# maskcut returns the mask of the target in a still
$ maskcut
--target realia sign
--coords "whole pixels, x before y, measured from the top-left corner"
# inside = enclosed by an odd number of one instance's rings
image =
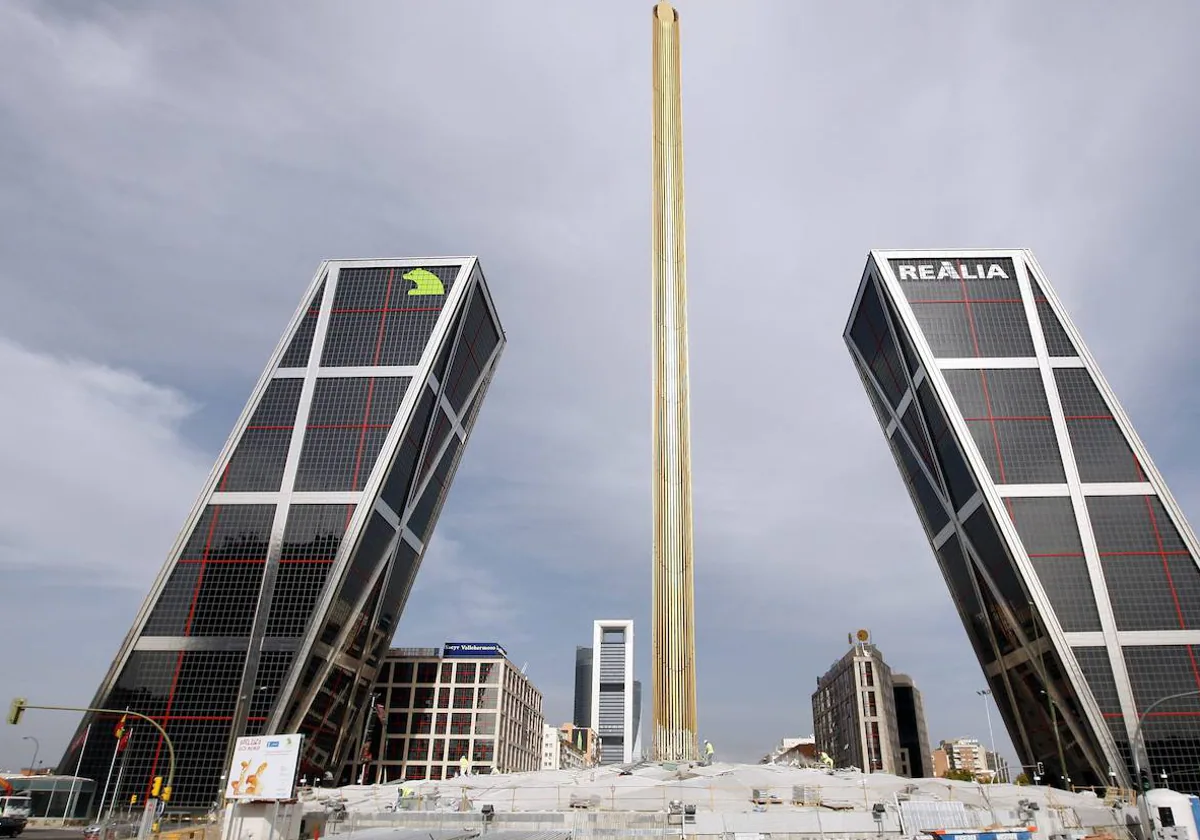
[[[507,657],[505,649],[497,643],[491,642],[487,643],[473,642],[446,642],[443,648],[443,658],[457,657],[462,658],[485,657]]]
[[[1016,278],[1012,260],[1008,258],[994,259],[962,258],[936,258],[932,259],[894,259],[889,261],[899,281],[950,281],[955,282],[973,280],[1007,280]]]

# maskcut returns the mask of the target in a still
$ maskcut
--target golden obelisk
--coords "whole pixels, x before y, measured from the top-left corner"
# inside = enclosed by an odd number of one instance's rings
[[[684,761],[698,758],[694,627],[693,528],[691,485],[686,276],[679,17],[673,6],[661,1],[653,7],[653,282],[654,424],[652,676],[654,759],[660,761]]]

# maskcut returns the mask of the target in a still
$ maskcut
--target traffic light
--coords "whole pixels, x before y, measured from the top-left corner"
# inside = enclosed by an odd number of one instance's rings
[[[164,803],[169,801],[171,796],[171,786],[165,786],[162,790],[161,795],[161,799]]]
[[[14,698],[11,704],[10,711],[7,720],[9,724],[15,725],[19,724],[21,717],[25,710],[27,702],[25,698]]]
[[[1153,788],[1153,784],[1151,775],[1148,769],[1144,768],[1140,770],[1140,787],[1143,792],[1148,792]]]
[[[160,775],[153,778],[150,795],[153,797],[159,797],[161,791],[163,779]]]

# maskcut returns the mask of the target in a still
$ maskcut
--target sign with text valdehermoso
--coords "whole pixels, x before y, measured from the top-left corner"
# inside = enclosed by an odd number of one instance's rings
[[[288,800],[293,798],[297,768],[303,736],[297,734],[278,735],[238,738],[228,775],[225,793],[226,799],[252,800]]]
[[[497,643],[491,642],[446,642],[443,648],[443,657],[457,657],[461,658],[484,657],[503,657],[507,655],[505,649]]]

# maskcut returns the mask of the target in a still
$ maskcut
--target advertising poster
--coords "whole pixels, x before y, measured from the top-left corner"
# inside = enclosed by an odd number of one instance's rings
[[[238,738],[231,766],[228,773],[225,794],[226,799],[248,800],[288,800],[293,798],[295,781],[302,739],[298,733],[268,736]]]

